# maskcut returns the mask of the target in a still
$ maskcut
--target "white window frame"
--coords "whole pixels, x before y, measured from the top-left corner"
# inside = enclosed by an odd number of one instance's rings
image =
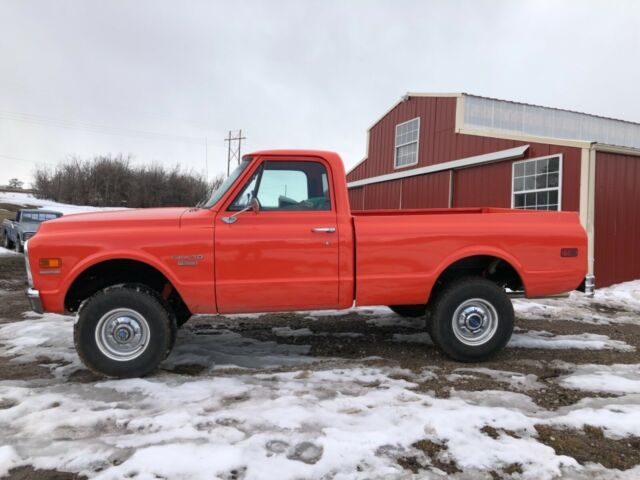
[[[563,176],[563,154],[561,153],[526,159],[518,161],[512,163],[511,188],[511,208],[515,209],[515,194],[532,193],[555,190],[557,188],[558,192],[558,211],[562,211]],[[524,164],[528,162],[546,159],[550,159],[551,158],[559,158],[558,173],[558,187],[535,189],[524,190],[516,192],[514,190],[515,166],[518,164]]]
[[[394,131],[394,169],[401,169],[412,166],[418,164],[419,160],[420,133],[421,121],[421,117],[416,117],[396,125]],[[398,128],[414,121],[417,120],[418,125],[417,130],[417,137],[415,141],[408,142],[403,144],[396,144],[397,134]],[[412,144],[416,142],[416,161],[412,163],[398,166],[397,161],[397,154],[398,148],[408,145]]]

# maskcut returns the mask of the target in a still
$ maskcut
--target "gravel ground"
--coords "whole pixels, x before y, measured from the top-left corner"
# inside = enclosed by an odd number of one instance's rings
[[[543,339],[604,339],[619,347],[592,349],[587,341],[580,348],[508,348],[486,363],[471,365],[450,361],[431,345],[422,320],[409,321],[377,309],[362,309],[339,315],[334,312],[269,314],[260,316],[196,316],[181,330],[175,351],[150,380],[168,383],[236,379],[249,371],[252,379],[294,374],[292,382],[302,382],[328,371],[350,372],[357,368],[386,372],[385,379],[361,384],[372,395],[383,394],[390,382],[401,382],[405,393],[430,402],[465,400],[487,405],[498,391],[503,403],[514,397],[542,420],[527,431],[486,425],[479,432],[491,441],[502,442],[529,439],[553,449],[557,458],[570,458],[556,474],[570,478],[587,478],[595,472],[607,479],[626,471],[630,476],[640,462],[640,439],[631,427],[621,433],[597,422],[560,425],[544,423],[555,415],[569,415],[572,410],[611,401],[637,406],[639,392],[602,388],[573,388],[565,379],[586,369],[610,368],[639,370],[640,323],[632,320],[640,314],[631,307],[617,308],[594,301],[592,307],[594,322],[553,316],[554,307],[539,316],[528,309],[518,316],[516,333],[526,337],[544,332]],[[550,478],[557,475],[538,474],[528,461],[489,462],[485,468],[469,468],[453,450],[452,438],[432,432],[414,441],[397,438],[394,446],[379,447],[374,454],[389,463],[394,475],[381,475],[390,478],[438,478],[442,473],[461,478]],[[31,356],[10,349],[0,353],[0,413],[17,407],[19,402],[7,392],[12,388],[28,386],[74,391],[101,386],[101,380],[83,368],[66,349],[64,355],[48,354],[47,342]],[[0,328],[30,321],[28,306],[23,294],[25,278],[22,256],[0,256]],[[134,449],[105,465],[90,467],[64,460],[55,465],[43,461],[15,467],[6,474],[10,479],[75,478],[98,476],[127,461]],[[253,363],[246,358],[235,358],[232,351],[211,353],[207,348],[224,338],[240,339],[239,345],[269,345],[269,358],[278,353],[280,359]],[[0,415],[0,446],[7,444],[27,458],[34,445],[12,424],[3,425]],[[323,454],[317,443],[301,443],[286,457],[314,465]],[[325,478],[377,478],[360,463],[351,474],[336,470]],[[219,478],[263,478],[248,466],[239,466]],[[225,408],[252,397],[250,392],[227,398]],[[106,433],[99,428],[85,427],[84,435],[92,438]],[[270,454],[277,455],[279,446],[271,443]],[[0,477],[2,473],[2,455],[0,451]],[[617,322],[623,316],[631,321]]]

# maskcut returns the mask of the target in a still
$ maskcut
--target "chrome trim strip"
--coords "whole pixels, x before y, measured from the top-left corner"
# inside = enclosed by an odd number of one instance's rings
[[[33,288],[34,287],[32,274],[30,265],[28,249],[28,245],[29,241],[27,240],[24,244],[24,249],[25,265],[28,282],[28,287]]]

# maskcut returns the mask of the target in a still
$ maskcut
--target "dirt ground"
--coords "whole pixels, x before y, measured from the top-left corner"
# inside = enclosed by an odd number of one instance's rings
[[[358,312],[342,316],[317,316],[313,319],[303,314],[272,314],[256,318],[230,318],[218,316],[204,316],[193,319],[184,327],[199,335],[211,335],[220,329],[228,329],[248,338],[311,346],[310,356],[330,359],[338,365],[348,366],[355,359],[366,359],[370,365],[397,366],[418,373],[427,366],[438,371],[438,376],[417,384],[416,391],[433,393],[436,397],[446,398],[454,392],[467,391],[499,390],[523,393],[522,388],[490,375],[475,371],[461,376],[458,369],[470,366],[535,375],[541,386],[525,392],[538,406],[550,411],[571,405],[586,397],[607,397],[615,394],[568,389],[561,386],[556,379],[567,372],[558,366],[559,361],[575,364],[640,364],[638,350],[631,352],[608,350],[507,348],[491,360],[480,365],[465,365],[449,360],[429,344],[391,341],[395,334],[416,334],[416,329],[394,325],[382,326],[370,324]],[[557,453],[573,457],[580,463],[595,462],[610,468],[628,469],[640,463],[640,438],[630,436],[615,442],[604,436],[601,429],[588,427],[582,430],[552,428],[542,425],[537,428],[539,441],[551,446]],[[0,256],[0,323],[17,322],[29,308],[24,295],[25,279],[23,256]],[[559,335],[590,333],[606,335],[640,349],[640,326],[629,324],[596,325],[560,319],[518,319],[517,327],[528,330],[543,330]],[[30,363],[12,363],[8,357],[0,357],[0,380],[50,378],[51,370],[42,366],[46,358]],[[412,445],[432,459],[432,464],[450,474],[460,469],[446,458],[446,446],[425,440]],[[81,478],[72,474],[21,467],[10,472],[9,479],[41,479],[45,478],[68,479]],[[274,327],[288,327],[293,330],[306,328],[314,332],[313,336],[281,336],[274,332]],[[405,456],[397,461],[408,472],[418,473],[422,467],[415,457]],[[205,369],[200,365],[178,365],[170,372],[197,376]],[[491,472],[492,478],[510,478],[522,471],[517,463],[501,471]],[[87,371],[80,371],[70,377],[69,382],[89,382],[97,379]],[[486,426],[485,434],[494,437],[501,434],[516,435],[512,432],[501,432]],[[234,375],[233,371],[216,370],[216,375]],[[304,367],[311,370],[317,367],[312,363]],[[0,409],[11,407],[0,403]],[[287,370],[280,368],[266,371]]]

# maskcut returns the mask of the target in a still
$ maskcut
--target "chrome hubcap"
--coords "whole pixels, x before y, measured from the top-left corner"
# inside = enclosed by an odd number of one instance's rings
[[[477,298],[470,299],[460,304],[453,314],[452,325],[454,334],[458,340],[467,345],[476,346],[484,344],[492,338],[497,330],[498,322],[498,316],[497,312],[492,304],[482,299]]]
[[[95,333],[95,337],[97,345],[101,352],[110,359],[118,361],[127,361],[132,360],[140,356],[147,348],[149,341],[149,327],[145,318],[137,312],[129,309],[122,308],[113,310],[102,316],[97,325]]]

